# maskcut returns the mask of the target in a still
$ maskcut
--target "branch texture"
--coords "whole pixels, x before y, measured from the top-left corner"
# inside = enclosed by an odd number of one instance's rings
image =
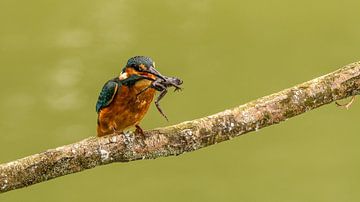
[[[125,162],[144,159],[151,159],[180,154],[196,150],[224,141],[229,140],[240,135],[272,125],[334,101],[360,94],[360,61],[346,66],[334,72],[282,91],[253,101],[235,108],[231,109],[206,117],[163,128],[146,131],[146,138],[137,137],[131,132],[98,138],[92,137],[76,143],[52,149],[8,163],[0,165],[0,193],[24,187],[76,172],[115,162]]]

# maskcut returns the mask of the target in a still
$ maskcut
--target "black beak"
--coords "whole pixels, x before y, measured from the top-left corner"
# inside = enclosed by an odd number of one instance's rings
[[[154,67],[150,66],[150,68],[144,72],[147,72],[156,76],[159,78],[163,79],[164,80],[166,79],[160,74],[161,73],[157,71]]]

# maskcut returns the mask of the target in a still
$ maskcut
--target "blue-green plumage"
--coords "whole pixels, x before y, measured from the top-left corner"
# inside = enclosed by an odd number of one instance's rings
[[[131,76],[123,80],[119,80],[119,78],[115,78],[110,80],[106,82],[101,91],[97,102],[96,105],[96,111],[98,114],[100,110],[105,107],[111,104],[118,90],[119,89],[120,89],[122,85],[128,86],[132,86],[133,85],[138,81],[144,79],[149,79],[147,78],[142,76],[136,75],[131,75]]]
[[[96,104],[96,111],[98,114],[100,110],[104,107],[108,106],[112,101],[116,94],[118,89],[120,88],[122,84],[119,79],[115,78],[115,79],[110,80],[107,82],[106,82],[101,91]]]
[[[140,64],[143,64],[148,67],[152,66],[154,64],[153,60],[149,57],[143,56],[136,56],[134,57],[129,59],[126,65],[123,69],[122,72],[125,72],[126,68],[129,67],[135,68],[136,70],[140,70],[139,67]]]

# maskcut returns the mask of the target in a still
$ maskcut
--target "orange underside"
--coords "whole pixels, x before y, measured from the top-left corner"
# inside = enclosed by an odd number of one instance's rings
[[[139,92],[147,86],[151,84],[150,81],[143,80],[138,82],[133,86],[129,88],[129,87],[123,85],[118,91],[113,100],[111,104],[105,108],[101,109],[98,116],[98,125],[97,130],[98,136],[102,136],[114,133],[115,132],[120,132],[130,127],[138,124],[143,118],[147,112],[156,92],[155,90],[151,88],[136,97],[137,93]]]

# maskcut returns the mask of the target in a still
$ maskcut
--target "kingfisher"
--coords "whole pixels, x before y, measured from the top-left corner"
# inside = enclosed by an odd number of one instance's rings
[[[97,124],[97,134],[99,137],[115,133],[120,133],[133,126],[137,127],[135,133],[145,134],[139,124],[147,112],[152,101],[156,93],[156,89],[152,88],[148,88],[152,83],[158,79],[165,79],[155,68],[155,62],[150,57],[142,56],[136,56],[129,59],[118,77],[113,78],[105,83],[101,91],[96,104],[96,112],[98,113]]]

